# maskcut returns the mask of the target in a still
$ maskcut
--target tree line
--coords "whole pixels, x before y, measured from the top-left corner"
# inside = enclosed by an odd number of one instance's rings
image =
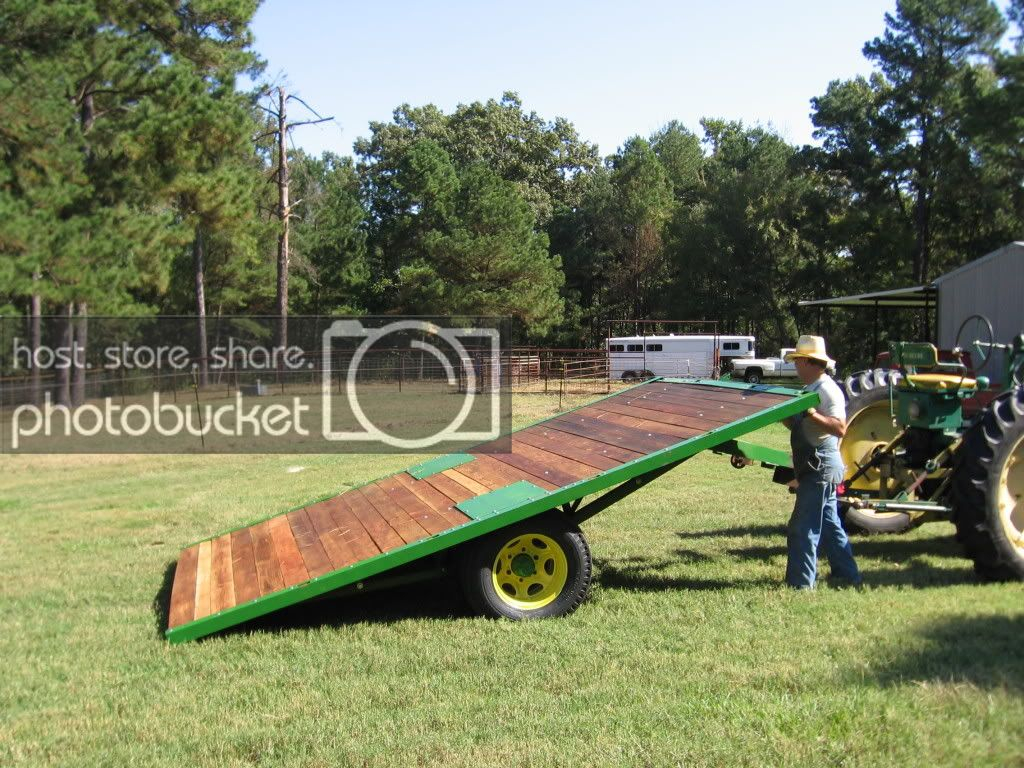
[[[717,319],[722,330],[755,334],[763,351],[790,341],[817,321],[795,305],[801,299],[920,284],[1021,236],[1024,211],[1024,0],[1012,0],[1005,14],[989,0],[900,0],[862,51],[874,67],[871,76],[833,82],[810,103],[818,146],[795,146],[770,128],[717,118],[703,119],[697,132],[673,121],[648,137],[636,136],[605,157],[564,118],[547,119],[527,110],[514,92],[445,112],[432,105],[400,105],[388,121],[372,122],[350,156],[289,149],[267,89],[239,90],[239,78],[262,76],[250,26],[257,0],[165,0],[129,3],[7,0],[0,8],[0,312],[9,315],[56,314],[76,320],[99,314],[282,314],[300,314],[377,313],[511,315],[519,343],[588,348],[601,343],[608,318]],[[849,358],[870,356],[871,317],[837,312],[825,319],[830,341]],[[919,335],[916,318],[896,315],[883,324],[889,334]],[[287,164],[289,203],[281,203],[282,158]],[[283,274],[279,254],[285,220],[290,228]]]

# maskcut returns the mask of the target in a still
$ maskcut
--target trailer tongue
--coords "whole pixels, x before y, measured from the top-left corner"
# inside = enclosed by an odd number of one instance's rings
[[[713,449],[746,458],[768,458],[736,438],[816,405],[818,395],[774,387],[705,380],[665,378],[653,380],[513,432],[510,453],[475,452],[441,456],[398,473],[191,545],[181,553],[175,571],[166,636],[173,643],[195,639],[322,595],[440,552],[456,555],[468,599],[482,613],[516,619],[566,614],[585,600],[590,582],[590,553],[577,525],[702,450]],[[609,491],[584,505],[584,497]]]

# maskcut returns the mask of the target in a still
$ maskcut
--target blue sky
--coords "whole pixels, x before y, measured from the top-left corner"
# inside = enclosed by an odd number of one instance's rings
[[[701,117],[721,117],[772,126],[793,143],[811,142],[810,99],[825,92],[828,82],[872,71],[860,50],[865,42],[883,32],[885,12],[894,10],[896,0],[774,0],[770,2],[655,0],[638,5],[604,0],[500,3],[460,0],[443,2],[266,0],[255,17],[256,48],[268,63],[265,77],[287,87],[340,124],[302,127],[293,132],[294,143],[316,154],[326,150],[350,155],[354,139],[368,134],[369,120],[388,121],[397,105],[433,103],[448,113],[458,104],[498,97],[506,90],[518,91],[526,108],[549,120],[561,115],[574,123],[581,136],[609,155],[631,135],[647,136],[674,118],[696,131]]]

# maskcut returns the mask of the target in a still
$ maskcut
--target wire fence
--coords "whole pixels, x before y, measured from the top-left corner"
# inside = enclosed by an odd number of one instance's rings
[[[303,352],[301,366],[254,370],[231,366],[213,366],[214,360],[200,360],[192,368],[181,370],[146,370],[87,368],[50,371],[33,376],[30,372],[0,378],[0,406],[49,403],[71,405],[108,398],[125,403],[157,392],[174,403],[181,398],[211,400],[242,394],[246,396],[322,393],[326,388],[341,395],[349,383],[393,388],[397,393],[407,389],[461,392],[488,392],[545,393],[558,396],[609,392],[608,360],[600,351],[519,349],[497,353],[472,353],[460,360],[441,361],[419,350],[377,350],[356,361],[349,353],[334,353],[326,358],[319,351]]]

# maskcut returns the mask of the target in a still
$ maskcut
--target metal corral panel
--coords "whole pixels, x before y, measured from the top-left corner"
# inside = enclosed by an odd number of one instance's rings
[[[965,318],[973,314],[982,314],[992,322],[996,342],[1007,342],[1024,330],[1024,242],[1013,242],[935,280],[938,291],[938,344],[941,349],[952,349],[958,329]],[[1002,357],[997,355],[985,370],[986,375],[996,378],[1002,375]]]
[[[514,432],[509,453],[487,453],[482,450],[438,458],[357,488],[350,488],[287,512],[201,541],[183,551],[176,566],[166,636],[173,642],[194,639],[340,588],[678,462],[817,404],[817,394],[731,382],[661,379],[634,387]]]

